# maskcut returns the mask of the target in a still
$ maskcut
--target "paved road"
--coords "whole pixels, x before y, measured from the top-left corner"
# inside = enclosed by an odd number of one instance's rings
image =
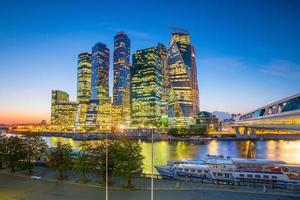
[[[105,190],[95,187],[73,184],[58,182],[52,182],[40,180],[33,180],[26,178],[17,177],[9,175],[4,175],[0,174],[0,200],[97,200],[95,199],[104,200],[105,198]],[[265,195],[241,193],[206,191],[155,191],[154,196],[154,200],[228,200],[268,200],[296,200],[297,198]],[[109,200],[150,200],[150,191],[130,191],[125,189],[123,190],[109,190]]]

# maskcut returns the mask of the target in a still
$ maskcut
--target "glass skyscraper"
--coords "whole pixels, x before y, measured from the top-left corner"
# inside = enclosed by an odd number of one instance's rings
[[[114,111],[115,118],[114,116],[115,123],[119,125],[123,124],[128,126],[130,119],[130,88],[129,90],[130,82],[130,41],[125,32],[120,32],[115,35],[114,40],[113,66],[114,71],[113,84],[113,101]]]
[[[86,103],[90,100],[91,92],[91,54],[87,52],[83,52],[78,55],[77,75],[77,101],[80,103]]]
[[[78,55],[77,72],[77,102],[79,103],[78,110],[76,116],[76,120],[75,124],[78,131],[84,129],[86,121],[87,115],[88,103],[90,99],[91,95],[91,54],[87,52],[83,52]]]
[[[162,67],[163,63],[161,55],[161,52],[166,48],[160,44],[156,47],[140,50],[136,51],[133,55],[130,80],[131,88],[130,86],[131,94],[131,126],[141,128],[152,128],[161,126],[162,106],[162,95],[163,91],[162,80]]]
[[[168,109],[169,123],[169,127],[187,127],[193,122],[193,118],[199,110],[199,100],[196,65],[194,48],[191,43],[190,36],[188,32],[184,30],[174,29],[172,30],[170,46],[168,50],[168,79],[170,86],[170,97]]]
[[[109,91],[109,57],[110,55],[109,50],[105,44],[101,43],[96,43],[92,49],[91,62],[91,98],[90,98],[86,124],[89,126],[96,126],[96,128],[103,126],[105,126],[102,119],[106,117],[106,113],[110,115],[110,105],[107,109],[107,104],[110,104]]]

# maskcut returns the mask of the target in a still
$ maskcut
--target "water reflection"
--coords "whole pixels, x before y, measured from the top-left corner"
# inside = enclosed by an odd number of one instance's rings
[[[294,141],[286,141],[282,140],[274,141],[271,140],[267,141],[221,141],[213,140],[202,144],[197,144],[180,141],[175,142],[159,141],[154,143],[154,165],[165,165],[170,160],[195,159],[203,157],[207,154],[220,154],[233,157],[272,159],[282,160],[289,163],[296,163],[300,164],[300,140]],[[141,145],[143,154],[145,158],[144,161],[144,173],[151,173],[151,142],[139,141]],[[78,150],[81,142],[66,138],[51,137],[49,138],[44,138],[49,146],[55,147],[57,142],[68,143],[72,145],[73,149]],[[93,147],[102,142],[100,141],[90,141]]]

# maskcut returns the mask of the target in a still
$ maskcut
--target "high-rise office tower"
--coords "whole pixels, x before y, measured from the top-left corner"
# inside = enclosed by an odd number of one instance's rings
[[[144,128],[152,128],[161,126],[162,106],[162,95],[163,91],[162,82],[162,68],[163,62],[161,57],[163,49],[166,48],[160,44],[156,47],[140,50],[136,51],[133,55],[130,80],[131,88],[130,86],[131,94],[131,126],[135,127]]]
[[[105,44],[101,43],[96,43],[92,49],[91,62],[91,97],[89,102],[89,106],[87,116],[87,120],[86,124],[89,126],[94,126],[98,129],[103,129],[107,128],[106,115],[110,115],[110,106],[107,106],[110,104],[109,91],[109,51]]]
[[[90,100],[91,92],[91,54],[86,52],[85,52],[78,54],[77,73],[77,101],[80,103],[86,103]]]
[[[174,29],[172,30],[170,46],[168,50],[168,78],[170,85],[170,97],[168,109],[169,123],[169,127],[188,127],[192,122],[193,118],[199,110],[199,98],[198,91],[197,74],[194,49],[191,43],[190,36],[188,32],[184,30]]]
[[[92,69],[91,78],[91,99],[94,100],[98,100],[100,104],[105,102],[110,99],[109,98],[109,58],[110,54],[108,49],[105,44],[101,43],[97,43],[92,49],[92,58],[91,71]]]
[[[76,121],[75,123],[77,130],[83,130],[85,125],[87,115],[88,103],[90,99],[91,93],[91,54],[87,52],[83,52],[78,55],[77,72],[77,101],[79,104],[76,116]]]
[[[113,84],[113,96],[114,116],[115,114],[114,121],[117,127],[123,125],[128,126],[130,119],[130,88],[129,90],[130,82],[130,41],[125,32],[120,32],[115,35],[114,40],[113,66],[114,71]]]

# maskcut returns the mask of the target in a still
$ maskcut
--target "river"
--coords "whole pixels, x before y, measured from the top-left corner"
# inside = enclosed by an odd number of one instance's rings
[[[165,165],[169,160],[196,159],[202,157],[208,154],[221,154],[225,156],[248,158],[273,159],[282,160],[288,163],[295,163],[300,164],[300,140],[274,140],[252,141],[213,140],[199,144],[198,144],[181,141],[172,142],[166,141],[158,141],[154,142],[154,165]],[[151,173],[151,142],[145,141],[139,141],[142,148],[142,153],[144,157],[143,173]],[[54,147],[58,141],[71,144],[74,150],[78,150],[81,142],[73,139],[57,137],[43,137],[49,146]],[[93,146],[101,141],[90,141]]]

